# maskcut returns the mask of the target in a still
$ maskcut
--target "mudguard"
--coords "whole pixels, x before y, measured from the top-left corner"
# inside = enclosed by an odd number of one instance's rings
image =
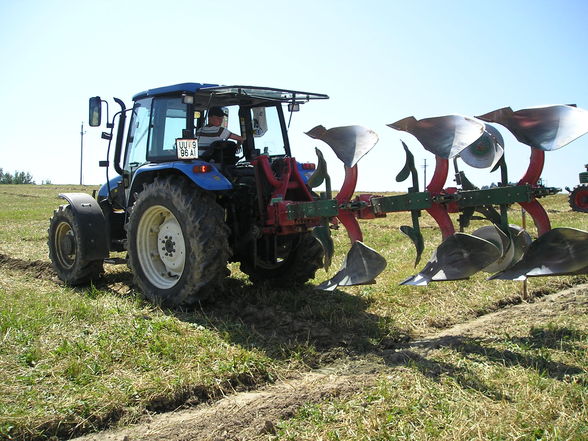
[[[82,249],[82,255],[89,261],[99,260],[109,257],[109,251],[106,221],[102,211],[97,200],[84,193],[62,193],[58,196],[68,201],[72,210],[79,222],[82,237],[79,238]]]
[[[199,187],[205,190],[214,191],[231,190],[233,187],[231,183],[225,176],[220,173],[215,164],[199,160],[192,161],[180,161],[161,163],[146,164],[137,170],[133,178],[134,181],[141,180],[140,177],[145,173],[170,170],[171,169],[179,171]],[[194,168],[200,166],[208,166],[212,166],[211,170],[205,173],[198,173],[194,172]]]

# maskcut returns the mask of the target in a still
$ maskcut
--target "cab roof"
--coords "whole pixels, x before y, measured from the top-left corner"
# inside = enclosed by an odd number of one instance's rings
[[[195,105],[206,107],[210,105],[221,106],[235,104],[247,103],[253,105],[270,102],[299,103],[317,99],[329,99],[327,95],[323,94],[282,89],[253,86],[244,86],[240,85],[224,86],[212,84],[190,83],[183,83],[174,85],[151,89],[138,93],[133,97],[133,101],[144,98],[167,95],[179,95],[186,94],[195,96]]]

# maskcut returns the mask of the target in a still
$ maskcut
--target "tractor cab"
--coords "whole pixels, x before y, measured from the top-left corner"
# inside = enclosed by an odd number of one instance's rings
[[[248,162],[262,154],[271,157],[280,157],[291,156],[284,113],[284,107],[287,103],[289,112],[297,110],[301,104],[312,99],[327,99],[326,95],[277,89],[242,86],[203,86],[196,84],[184,84],[145,91],[134,96],[134,104],[126,150],[124,168],[130,173],[139,166],[147,162],[162,162],[179,160],[200,159],[204,150],[197,148],[200,140],[199,132],[208,122],[208,111],[214,107],[221,107],[225,113],[223,127],[245,139],[238,161]]]

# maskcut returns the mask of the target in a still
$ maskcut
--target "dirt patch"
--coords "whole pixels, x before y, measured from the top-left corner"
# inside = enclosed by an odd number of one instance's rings
[[[281,419],[288,418],[303,405],[334,397],[342,397],[370,384],[375,377],[368,375],[336,375],[317,372],[312,372],[266,388],[259,391],[239,393],[225,398],[212,404],[201,405],[195,408],[152,416],[148,422],[116,432],[101,433],[77,438],[77,441],[112,441],[155,440],[186,441],[198,439],[203,441],[238,440],[250,440],[263,435],[276,433],[274,423]]]
[[[343,397],[357,392],[374,383],[380,374],[390,367],[417,356],[424,357],[431,351],[460,344],[464,338],[491,338],[502,334],[504,328],[523,323],[527,326],[544,324],[559,316],[567,314],[588,315],[588,284],[584,284],[522,304],[509,306],[504,309],[453,327],[419,340],[410,341],[398,349],[382,351],[375,357],[362,357],[351,360],[339,360],[336,364],[256,391],[240,393],[228,396],[214,403],[200,405],[190,409],[152,416],[144,423],[119,430],[90,435],[76,439],[76,441],[130,441],[147,439],[155,441],[220,440],[251,440],[275,433],[275,422],[289,418],[297,409],[306,404],[316,403],[332,397]]]
[[[0,253],[0,266],[5,269],[24,273],[35,278],[54,282],[60,285],[64,285],[55,272],[51,263],[47,261],[19,259]],[[97,289],[103,289],[119,295],[128,295],[132,288],[132,275],[129,271],[111,270],[108,273],[102,274],[100,278],[94,281],[93,284]],[[82,289],[87,287],[83,285]]]
[[[49,280],[53,279],[55,276],[51,263],[37,260],[32,261],[15,258],[0,253],[0,266],[4,267],[4,268],[28,273],[37,278]]]

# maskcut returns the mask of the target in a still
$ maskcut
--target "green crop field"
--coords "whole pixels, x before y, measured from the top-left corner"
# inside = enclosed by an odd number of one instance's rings
[[[73,288],[62,285],[53,272],[47,256],[47,222],[60,202],[56,194],[71,191],[93,192],[91,187],[68,186],[0,185],[0,438],[29,440],[64,439],[142,421],[145,416],[216,401],[242,391],[253,391],[312,370],[341,369],[342,365],[360,366],[362,381],[338,393],[301,402],[294,413],[277,416],[269,430],[258,432],[250,438],[302,440],[473,440],[588,440],[588,293],[566,306],[532,312],[475,335],[433,344],[427,339],[447,329],[519,303],[537,302],[551,293],[588,282],[586,276],[529,279],[525,300],[520,282],[487,281],[487,274],[477,274],[468,281],[436,283],[423,288],[397,285],[415,272],[413,245],[397,228],[410,223],[410,216],[404,213],[362,223],[366,243],[387,258],[388,266],[376,284],[321,292],[312,288],[336,272],[349,246],[345,230],[333,232],[337,253],[329,273],[319,271],[315,280],[301,289],[274,290],[266,286],[253,286],[234,264],[225,288],[215,299],[192,310],[165,310],[146,302],[134,288],[126,265],[105,266],[106,274],[92,286]],[[588,230],[588,215],[570,211],[565,194],[542,199],[554,226],[566,226]],[[425,214],[421,217],[426,247],[421,268],[442,238],[432,219]],[[521,210],[514,205],[509,212],[511,223],[522,224]],[[411,344],[422,339],[429,342],[426,351]],[[536,236],[531,219],[527,220],[530,234]],[[477,220],[471,229],[484,225]]]

